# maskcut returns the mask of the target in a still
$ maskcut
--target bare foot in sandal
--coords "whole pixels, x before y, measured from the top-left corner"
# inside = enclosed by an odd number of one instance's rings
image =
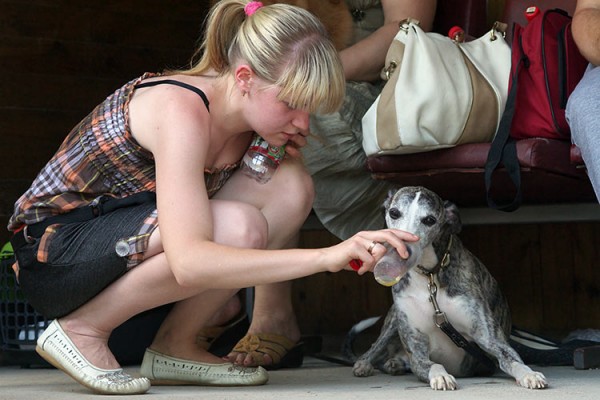
[[[267,314],[255,308],[252,322],[247,334],[224,359],[239,365],[248,366],[262,366],[270,369],[282,367],[281,363],[287,360],[285,356],[293,350],[295,350],[294,359],[290,366],[298,366],[298,361],[301,365],[302,354],[301,349],[296,347],[300,338],[300,332],[295,315],[292,310],[272,310]]]

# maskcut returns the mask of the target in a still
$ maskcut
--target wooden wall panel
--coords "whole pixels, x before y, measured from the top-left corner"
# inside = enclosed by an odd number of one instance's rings
[[[579,224],[574,227],[575,233],[573,242],[574,254],[573,260],[574,272],[573,276],[574,282],[572,286],[574,293],[574,308],[572,311],[576,320],[581,328],[597,328],[600,324],[598,312],[600,308],[600,250],[598,244],[600,244],[600,230],[596,229],[594,224]],[[585,237],[588,240],[577,240]]]
[[[208,1],[186,0],[167,2],[160,0],[139,0],[91,2],[68,0],[0,0],[0,95],[0,225],[5,227],[14,202],[56,150],[68,132],[101,101],[123,83],[147,71],[159,72],[167,68],[177,68],[187,64],[196,46],[208,8]],[[0,244],[8,240],[8,232],[3,227],[0,231]]]
[[[600,235],[600,223],[596,222],[560,223],[508,225],[472,226],[464,227],[460,237],[469,250],[484,263],[498,282],[509,303],[514,326],[559,340],[572,330],[590,328],[600,329],[600,271],[598,267]],[[390,290],[377,284],[369,273],[361,278],[351,272],[341,272],[337,274],[321,274],[296,281],[294,285],[294,301],[300,325],[305,333],[344,333],[355,323],[365,318],[385,314],[391,303]],[[324,231],[304,231],[302,237],[301,247],[327,246],[340,242],[334,236]]]

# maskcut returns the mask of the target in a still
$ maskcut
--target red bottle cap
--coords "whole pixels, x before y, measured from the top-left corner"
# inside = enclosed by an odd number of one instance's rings
[[[525,12],[525,17],[526,17],[528,21],[530,21],[534,18],[539,14],[540,14],[540,9],[536,6],[531,6],[527,8]]]
[[[361,260],[357,259],[354,259],[350,261],[349,264],[353,270],[357,271],[362,267],[363,263]]]
[[[463,28],[459,26],[453,26],[448,32],[448,37],[458,42],[463,42],[464,40],[465,33]]]

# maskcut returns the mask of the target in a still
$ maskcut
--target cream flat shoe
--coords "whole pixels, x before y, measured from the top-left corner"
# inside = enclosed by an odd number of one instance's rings
[[[252,386],[265,384],[268,380],[268,373],[263,367],[245,367],[237,366],[231,363],[214,364],[197,362],[176,358],[147,349],[141,365],[141,375],[147,377],[154,385],[188,385],[211,386]]]
[[[103,394],[138,394],[145,393],[152,386],[147,378],[135,378],[120,369],[107,370],[95,367],[82,355],[62,329],[58,321],[54,320],[37,340],[36,352],[51,364],[69,375],[78,382],[96,392]]]

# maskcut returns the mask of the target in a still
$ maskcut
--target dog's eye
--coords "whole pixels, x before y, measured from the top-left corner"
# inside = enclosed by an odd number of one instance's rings
[[[437,223],[437,219],[435,217],[431,216],[427,216],[422,219],[422,223],[427,226],[432,226]]]
[[[396,208],[392,208],[390,209],[389,209],[388,213],[390,217],[391,218],[395,220],[401,217],[401,212]]]

